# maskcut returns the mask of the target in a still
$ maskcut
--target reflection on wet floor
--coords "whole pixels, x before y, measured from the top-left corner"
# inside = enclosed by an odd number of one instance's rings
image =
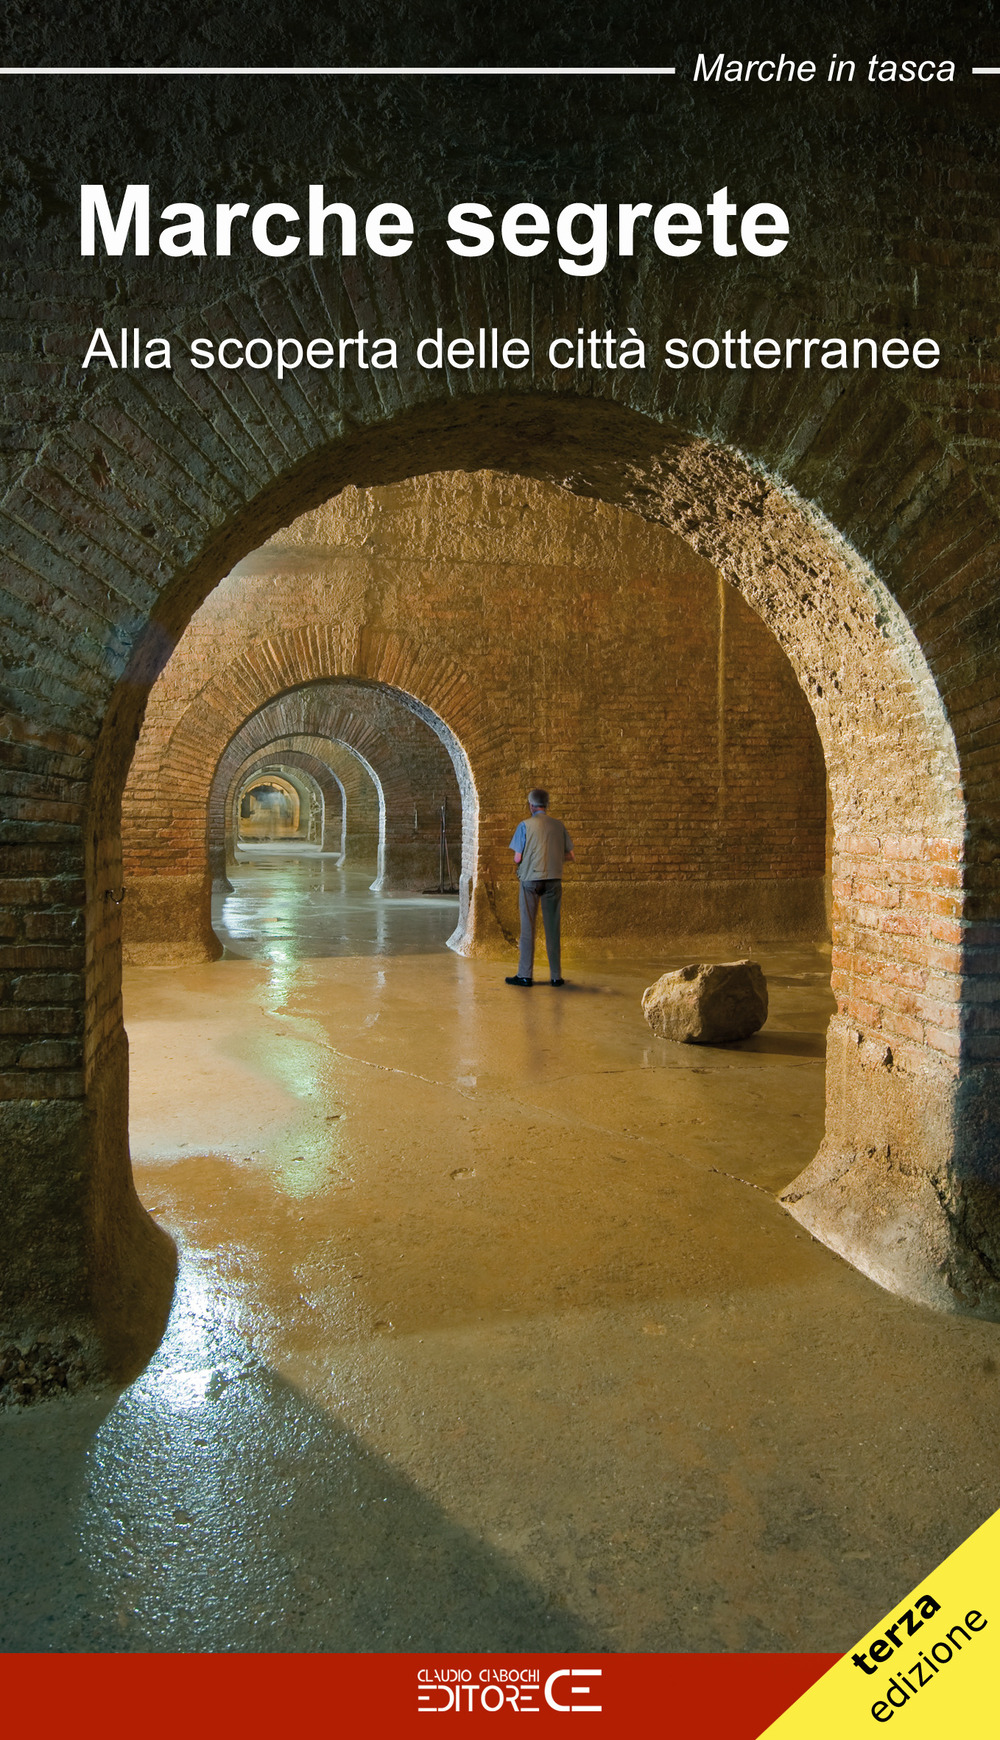
[[[6,1420],[0,1436],[0,1484],[5,1510],[0,1557],[0,1649],[6,1652],[433,1650],[577,1650],[603,1647],[578,1619],[552,1602],[512,1559],[464,1527],[343,1421],[254,1357],[232,1296],[212,1282],[209,1265],[188,1253],[166,1339],[146,1372],[121,1398],[64,1403]]]
[[[813,1156],[823,1133],[824,1028],[831,1012],[828,953],[799,947],[760,951],[772,998],[766,1028],[738,1047],[688,1047],[653,1039],[639,1011],[642,987],[681,958],[572,963],[565,989],[509,990],[505,963],[456,957],[420,927],[452,917],[401,901],[397,952],[377,951],[378,917],[355,887],[337,948],[315,946],[332,883],[317,865],[284,868],[272,910],[263,873],[246,872],[247,950],[206,966],[126,972],[132,1144],[139,1195],[180,1244],[181,1278],[168,1336],[148,1370],[117,1402],[58,1401],[0,1427],[0,1648],[71,1650],[843,1650],[999,1505],[997,1325],[937,1316],[887,1295],[815,1242],[780,1210],[773,1194]],[[267,916],[287,926],[282,941],[265,940]]]
[[[213,926],[228,954],[249,960],[354,955],[392,955],[436,952],[444,947],[457,922],[458,899],[450,896],[370,892],[373,873],[341,868],[336,857],[307,849],[273,848],[240,853],[239,862],[228,871],[233,891],[213,896]]]

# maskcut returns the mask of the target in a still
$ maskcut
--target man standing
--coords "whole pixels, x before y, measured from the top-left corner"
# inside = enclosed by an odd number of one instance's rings
[[[510,843],[519,878],[520,948],[517,974],[506,978],[507,985],[530,987],[533,983],[533,967],[537,913],[541,907],[551,982],[555,986],[562,986],[560,947],[560,914],[563,864],[574,857],[572,842],[562,822],[548,815],[549,794],[537,788],[528,793],[529,820],[519,824]]]

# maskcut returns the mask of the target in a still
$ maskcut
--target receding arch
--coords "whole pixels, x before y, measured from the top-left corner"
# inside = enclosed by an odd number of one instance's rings
[[[938,1124],[938,1142],[951,1145],[947,1121],[955,1070],[953,1019],[961,971],[914,906],[900,919],[893,910],[926,894],[925,865],[938,862],[933,898],[948,902],[962,851],[966,814],[955,737],[916,635],[887,588],[820,513],[733,451],[701,439],[665,437],[624,412],[570,404],[474,408],[448,414],[445,444],[453,454],[462,422],[472,456],[503,453],[501,468],[552,480],[575,493],[615,502],[679,534],[720,572],[770,627],[796,672],[816,720],[826,759],[835,824],[835,983],[841,1010],[831,1029],[831,1079],[855,1082],[838,1096],[846,1115],[832,1120],[821,1164],[787,1199],[796,1213],[881,1280],[945,1300],[953,1291],[936,1186],[929,1176],[906,1215],[919,1228],[933,1221],[942,1240],[929,1267],[923,1230],[886,1248],[877,1227],[885,1211],[863,1214],[864,1228],[843,1232],[842,1180],[850,1175],[849,1192],[904,1195],[910,1188],[893,1175],[889,1130]],[[405,687],[412,654],[395,636],[366,631],[340,638],[323,624],[304,624],[292,652],[269,642],[265,657],[307,679],[321,657],[382,681],[397,675]],[[913,1013],[905,925],[921,929],[920,947],[930,954],[931,993]],[[476,729],[474,696],[458,692],[451,669],[439,678],[448,698],[440,716],[460,721],[474,760]],[[855,1136],[859,1101],[877,1108],[872,1139],[860,1151]],[[225,680],[245,700],[256,680],[246,659]],[[420,472],[419,437],[410,419],[407,469]],[[198,701],[213,710],[222,705],[221,691]],[[874,877],[882,884],[877,902],[865,899]],[[877,1056],[893,1061],[875,1063],[867,1042],[873,1030]]]
[[[367,868],[375,876],[379,859],[381,810],[378,791],[363,761],[348,744],[323,737],[292,733],[269,744],[265,752],[254,748],[232,777],[224,811],[220,816],[214,779],[209,801],[209,861],[215,876],[223,878],[224,865],[232,861],[232,818],[229,798],[245,770],[254,765],[263,754],[272,752],[311,769],[318,779],[332,782],[340,800],[339,833],[336,838],[328,831],[325,848],[353,867]],[[246,722],[248,731],[253,729],[254,720]]]
[[[326,625],[318,624],[299,634],[272,639],[262,660],[244,654],[208,681],[181,718],[163,754],[154,740],[155,761],[128,785],[123,814],[124,878],[129,894],[125,931],[126,957],[134,963],[165,964],[217,957],[220,946],[211,927],[211,881],[225,875],[223,846],[227,795],[233,775],[249,753],[290,737],[343,744],[362,766],[375,794],[378,814],[374,890],[424,885],[426,856],[413,828],[415,779],[420,771],[442,797],[455,792],[461,815],[463,863],[459,920],[450,945],[462,951],[468,946],[478,818],[475,784],[464,748],[457,735],[426,700],[379,676],[384,669],[433,695],[441,674],[433,665],[428,679],[422,652],[383,635],[366,637],[345,671],[343,650],[331,647]],[[405,718],[419,722],[420,762],[396,740],[389,719],[374,720],[366,703],[369,697],[386,699]],[[163,865],[161,816],[169,814],[173,842],[169,866]],[[425,805],[424,834],[432,829]]]
[[[253,752],[233,771],[233,766],[250,738],[271,728],[271,720],[277,706],[282,720],[286,716],[284,704],[289,697],[280,697],[278,701],[246,721],[223,751],[215,771],[208,797],[208,843],[209,863],[222,862],[220,852],[229,848],[220,847],[218,832],[220,811],[225,819],[226,839],[237,843],[235,820],[237,796],[247,779],[247,768],[260,762],[260,751]],[[336,757],[345,774],[344,761],[353,762],[369,786],[374,803],[375,826],[371,840],[371,860],[364,866],[373,874],[372,891],[382,891],[385,880],[386,838],[386,810],[385,789],[378,773],[359,749],[341,741],[303,732],[289,737],[288,742],[310,745],[309,754],[300,754],[301,761],[327,767],[331,778],[337,781],[343,801],[341,862],[345,859],[348,818],[347,801],[344,785],[331,764]]]
[[[252,778],[272,767],[279,771],[298,769],[313,781],[322,799],[322,832],[317,844],[319,850],[343,861],[347,816],[346,794],[343,783],[335,769],[328,761],[291,741],[286,740],[250,754],[232,778],[226,799],[221,840],[217,833],[209,838],[209,861],[217,880],[225,880],[225,869],[234,862],[241,834],[239,809],[240,795]]]
[[[365,717],[356,704],[366,688],[384,694],[427,727],[444,748],[451,766],[461,809],[464,896],[460,901],[460,918],[448,945],[464,953],[469,925],[469,894],[474,874],[478,817],[476,785],[465,749],[449,726],[423,701],[395,685],[345,678],[338,680],[320,679],[277,696],[247,718],[220,752],[207,797],[209,858],[218,847],[220,819],[226,816],[236,783],[252,756],[246,754],[247,746],[268,737],[279,725],[292,727],[286,737],[269,742],[271,750],[284,743],[308,745],[314,756],[340,748],[363,768],[374,790],[378,811],[378,829],[373,890],[422,885],[423,875],[414,877],[412,865],[407,865],[397,837],[386,832],[389,815],[405,837],[409,830],[408,817],[415,810],[410,770],[390,734]]]
[[[325,800],[322,787],[307,768],[271,762],[255,769],[244,777],[235,796],[234,814],[237,841],[249,843],[270,837],[321,849],[325,825]],[[277,828],[262,828],[259,819],[253,814],[259,794],[269,798],[272,788],[285,795],[291,814],[280,819]]]
[[[836,988],[841,1009],[831,1033],[830,1108],[824,1160],[792,1206],[821,1236],[887,1285],[937,1304],[993,1314],[1000,1247],[992,1134],[997,1122],[993,900],[988,870],[989,756],[981,739],[982,709],[996,702],[994,671],[970,687],[961,638],[979,596],[960,598],[968,541],[940,535],[941,518],[967,507],[971,486],[958,469],[921,462],[918,482],[903,483],[926,430],[911,416],[880,471],[858,433],[872,422],[860,411],[834,489],[815,488],[836,506],[860,477],[872,506],[863,556],[794,488],[798,459],[770,465],[773,442],[748,443],[759,461],[724,443],[741,429],[739,418],[709,439],[666,423],[659,400],[636,408],[574,398],[510,395],[371,412],[369,426],[304,432],[273,450],[268,476],[230,483],[177,534],[178,559],[164,584],[151,551],[116,556],[126,655],[113,664],[97,710],[71,700],[33,736],[28,706],[24,739],[42,766],[61,756],[89,771],[88,720],[102,719],[86,800],[87,962],[81,990],[82,1071],[52,1084],[58,1095],[95,1095],[108,1114],[98,1137],[80,1124],[82,1148],[105,1168],[110,1151],[120,1156],[124,1097],[117,978],[117,804],[145,694],[191,611],[232,562],[287,520],[349,483],[368,485],[438,469],[492,466],[620,505],[677,531],[714,564],[769,625],[801,677],[826,750],[837,827]],[[51,475],[70,469],[105,550],[120,547],[113,527],[134,517],[120,495],[134,463],[132,434],[121,424],[114,490],[104,502],[83,480],[78,451],[65,443],[47,457]],[[67,574],[59,535],[35,523],[27,501],[14,538],[15,556]],[[465,743],[472,699],[457,692],[440,713]],[[822,406],[814,396],[798,410],[815,413],[817,429],[845,429],[844,404]],[[80,442],[86,453],[107,439],[100,406]],[[168,505],[136,466],[133,499]],[[920,986],[902,981],[917,948]],[[810,437],[810,464],[822,471],[822,444]],[[980,563],[996,531],[987,526],[974,557]],[[140,1227],[120,1185],[123,1221]],[[147,425],[167,414],[146,404]],[[913,897],[942,901],[936,914]]]

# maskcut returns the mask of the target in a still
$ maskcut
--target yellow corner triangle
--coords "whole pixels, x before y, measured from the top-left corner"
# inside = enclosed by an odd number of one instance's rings
[[[865,1637],[759,1736],[759,1740],[849,1740],[886,1733],[894,1740],[942,1740],[955,1733],[997,1734],[1000,1727],[1000,1518],[999,1510],[905,1597]]]

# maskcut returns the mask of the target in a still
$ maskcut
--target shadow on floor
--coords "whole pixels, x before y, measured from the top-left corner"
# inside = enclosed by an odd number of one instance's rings
[[[448,1518],[438,1505],[275,1373],[255,1363],[190,1372],[157,1363],[111,1407],[80,1398],[47,1405],[0,1422],[0,1613],[0,1650],[7,1652],[578,1651],[607,1649],[570,1614],[547,1607],[545,1596],[495,1551]]]

